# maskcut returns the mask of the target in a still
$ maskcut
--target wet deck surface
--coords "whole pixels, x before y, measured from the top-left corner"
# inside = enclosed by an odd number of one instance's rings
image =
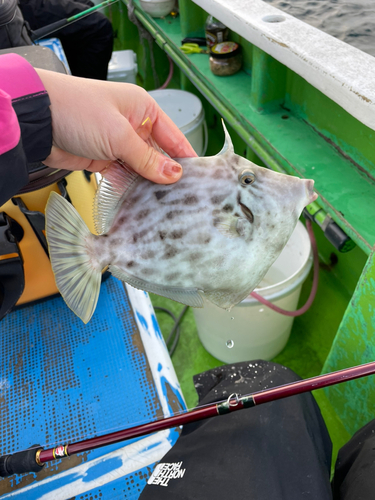
[[[134,310],[122,283],[114,278],[108,278],[102,285],[98,307],[91,321],[86,326],[67,307],[62,298],[57,297],[13,311],[2,320],[0,330],[0,422],[1,442],[0,455],[11,454],[38,444],[46,448],[77,442],[164,417],[163,403],[154,374],[150,366],[138,325],[139,312]],[[39,499],[49,495],[54,498],[95,498],[93,497],[137,499],[152,471],[154,463],[161,458],[179,434],[172,429],[161,436],[153,436],[115,444],[48,463],[38,474],[16,475],[0,479],[0,497],[7,498],[9,494],[16,498]],[[171,411],[181,410],[180,398],[164,376],[163,385]],[[159,357],[160,373],[169,367],[162,367],[163,360]],[[159,456],[154,455],[159,447]]]

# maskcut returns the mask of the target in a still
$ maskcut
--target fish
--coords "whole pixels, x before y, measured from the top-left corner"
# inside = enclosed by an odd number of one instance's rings
[[[261,281],[288,241],[305,206],[316,199],[313,180],[282,174],[257,165],[235,153],[230,136],[223,122],[225,141],[223,149],[216,156],[206,157],[180,158],[176,160],[183,168],[183,175],[177,183],[168,185],[156,184],[140,176],[125,165],[118,162],[112,163],[105,172],[95,196],[93,210],[96,234],[92,234],[76,210],[66,199],[54,192],[51,193],[46,207],[46,233],[52,266],[57,286],[64,300],[74,313],[86,324],[94,313],[98,300],[103,270],[107,269],[117,278],[138,289],[172,299],[185,305],[200,308],[208,301],[223,309],[229,310],[248,296]]]

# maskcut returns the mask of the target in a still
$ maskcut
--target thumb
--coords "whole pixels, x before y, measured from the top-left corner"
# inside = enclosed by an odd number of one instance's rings
[[[126,140],[117,157],[132,168],[136,172],[140,175],[156,183],[165,184],[175,183],[182,175],[182,166],[172,159],[159,152],[148,144],[130,127]]]

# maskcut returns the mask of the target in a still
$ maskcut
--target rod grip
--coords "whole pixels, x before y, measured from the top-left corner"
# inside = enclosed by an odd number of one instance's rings
[[[38,450],[43,449],[38,445],[36,445],[31,448],[26,450],[9,455],[7,455],[0,457],[0,477],[6,477],[15,474],[19,474],[29,472],[39,472],[43,468],[44,464],[40,465],[36,462],[36,454]]]
[[[200,46],[206,46],[206,38],[202,37],[185,37],[181,42],[181,44],[190,43],[196,43]]]
[[[66,18],[61,20],[57,21],[48,25],[33,31],[30,37],[32,41],[35,41],[40,39],[55,31],[64,27],[68,24],[69,24]]]
[[[345,253],[351,250],[355,247],[355,243],[332,219],[328,224],[324,230],[324,233],[326,237],[341,253]]]
[[[334,220],[321,209],[317,203],[314,202],[304,208],[303,213],[304,217],[318,224],[318,225],[323,231],[326,237],[334,247],[342,253],[345,253],[353,249],[356,245],[354,241],[346,234]]]

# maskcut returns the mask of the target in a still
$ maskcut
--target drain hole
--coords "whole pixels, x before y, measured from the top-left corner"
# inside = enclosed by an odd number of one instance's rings
[[[284,16],[280,15],[268,15],[264,17],[263,16],[262,21],[270,23],[279,23],[285,21],[286,19]]]

